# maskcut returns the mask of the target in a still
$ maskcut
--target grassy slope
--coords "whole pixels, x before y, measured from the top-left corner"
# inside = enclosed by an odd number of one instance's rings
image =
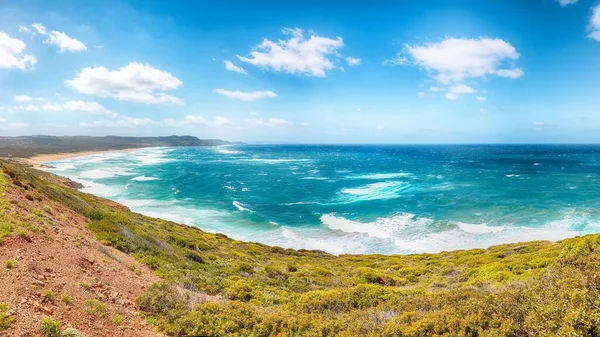
[[[113,246],[131,255],[154,270],[164,281],[150,288],[137,302],[150,321],[170,335],[311,336],[422,336],[437,335],[460,336],[518,336],[541,335],[600,336],[600,235],[591,235],[562,241],[557,243],[535,242],[502,245],[484,249],[401,256],[363,255],[332,256],[323,252],[286,249],[232,240],[223,235],[206,233],[196,228],[148,217],[105,205],[102,199],[52,183],[52,175],[0,161],[2,170],[21,181],[31,182],[39,192],[64,204],[90,219],[88,226],[102,243]],[[11,226],[10,219],[0,218],[0,234]]]

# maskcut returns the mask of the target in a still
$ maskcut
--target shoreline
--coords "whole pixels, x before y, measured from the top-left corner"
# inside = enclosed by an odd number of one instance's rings
[[[85,151],[72,152],[60,153],[44,154],[36,155],[32,157],[28,158],[18,158],[24,161],[36,168],[44,167],[45,163],[49,162],[54,161],[79,157],[87,156],[96,154],[109,153],[132,152],[138,150],[150,148],[151,147],[140,147],[136,148],[116,149]]]

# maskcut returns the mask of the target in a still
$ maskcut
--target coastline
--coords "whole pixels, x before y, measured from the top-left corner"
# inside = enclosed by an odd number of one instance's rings
[[[36,155],[32,157],[28,158],[19,158],[27,163],[36,168],[44,167],[45,163],[60,160],[86,156],[97,154],[108,153],[131,152],[138,150],[149,148],[150,147],[140,147],[136,148],[114,149],[87,151],[72,152],[62,153],[44,154]]]

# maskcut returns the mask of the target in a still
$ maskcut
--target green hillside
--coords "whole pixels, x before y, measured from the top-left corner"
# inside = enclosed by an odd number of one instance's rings
[[[404,256],[364,255],[332,255],[319,251],[296,250],[237,241],[220,234],[209,234],[199,229],[130,212],[122,208],[111,206],[103,199],[71,189],[61,184],[55,176],[1,160],[0,167],[4,174],[0,176],[0,238],[33,229],[27,220],[13,217],[1,192],[7,188],[21,188],[36,201],[40,195],[65,205],[88,218],[88,227],[102,244],[115,247],[150,267],[164,280],[152,286],[135,303],[148,320],[166,334],[176,336],[510,336],[600,336],[600,235],[590,235],[557,242],[532,242],[495,246],[491,248]]]

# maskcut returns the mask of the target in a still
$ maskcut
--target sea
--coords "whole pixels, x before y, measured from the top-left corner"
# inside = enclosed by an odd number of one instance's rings
[[[127,152],[108,152],[50,162],[48,171],[70,178],[84,185],[83,191],[119,202],[136,212],[198,227],[205,231],[223,233],[232,238],[298,249],[316,249],[335,254],[405,254],[489,247],[498,244],[537,240],[557,240],[600,231],[600,146],[596,145],[238,145],[211,147],[150,148]]]

